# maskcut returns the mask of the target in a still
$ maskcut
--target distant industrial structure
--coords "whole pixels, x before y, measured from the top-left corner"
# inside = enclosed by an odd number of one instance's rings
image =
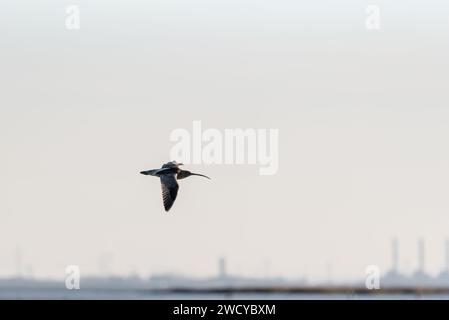
[[[226,261],[224,257],[221,257],[219,260],[219,272],[218,277],[223,279],[227,277],[226,265]]]
[[[114,276],[109,273],[109,265],[105,265],[104,261],[109,263],[111,259],[103,259],[99,269],[103,272],[101,276],[83,276],[81,280],[81,288],[88,289],[158,290],[173,289],[208,289],[227,288],[231,290],[242,288],[326,288],[330,289],[345,286],[349,288],[364,288],[364,281],[354,281],[347,283],[331,280],[332,274],[331,265],[329,261],[326,268],[327,280],[321,283],[310,283],[304,278],[288,278],[268,276],[240,276],[228,272],[226,257],[220,257],[217,262],[217,271],[215,275],[207,277],[195,277],[169,273],[165,274],[155,274],[148,278],[142,278],[136,275],[126,276]],[[444,268],[438,276],[430,276],[426,271],[426,249],[424,239],[420,238],[417,242],[417,258],[418,264],[415,272],[410,275],[405,274],[400,271],[400,254],[398,238],[392,238],[391,243],[391,269],[380,277],[381,288],[440,288],[449,289],[449,239],[445,243],[445,259]],[[31,266],[26,271],[22,251],[18,248],[15,253],[16,263],[16,277],[0,279],[0,288],[48,288],[65,289],[64,281],[34,279],[32,275]]]
[[[400,273],[399,268],[399,246],[397,238],[393,238],[391,243],[392,257],[392,268],[382,277],[381,282],[382,286],[387,287],[449,287],[449,239],[445,243],[445,265],[443,271],[438,276],[434,277],[430,276],[425,270],[425,244],[424,239],[420,238],[417,243],[418,265],[417,270],[412,275],[408,276]]]
[[[149,280],[149,284],[151,288],[158,289],[177,288],[181,289],[186,288],[194,288],[198,289],[205,288],[230,288],[253,287],[251,288],[289,285],[303,286],[306,285],[306,280],[302,278],[293,280],[279,277],[252,277],[231,275],[227,271],[226,260],[223,256],[218,259],[218,271],[216,276],[203,278],[185,277],[171,274],[163,275],[154,275]]]

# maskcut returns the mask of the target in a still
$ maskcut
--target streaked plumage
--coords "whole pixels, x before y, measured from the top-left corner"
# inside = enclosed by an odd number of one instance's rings
[[[165,211],[169,211],[173,205],[173,204],[176,199],[179,188],[177,181],[188,177],[194,175],[200,176],[211,179],[205,175],[193,173],[189,171],[180,169],[179,166],[183,164],[174,161],[164,164],[160,169],[155,169],[144,171],[139,172],[145,175],[150,175],[159,177],[161,182],[162,194]]]

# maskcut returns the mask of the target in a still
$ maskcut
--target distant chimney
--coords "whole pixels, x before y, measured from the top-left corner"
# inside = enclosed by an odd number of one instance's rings
[[[425,248],[424,241],[422,238],[418,240],[418,271],[423,273],[425,269]]]
[[[396,273],[398,272],[399,266],[399,251],[398,242],[397,238],[393,238],[391,243],[392,247],[392,271]]]
[[[20,278],[23,276],[23,264],[22,251],[20,247],[17,247],[16,250],[15,254],[16,274],[17,277]]]
[[[446,266],[446,271],[449,272],[449,239],[447,239],[445,245],[445,254],[446,264],[445,268]]]
[[[224,278],[227,277],[226,266],[226,262],[224,258],[222,256],[219,260],[218,267],[219,265],[219,276],[220,278]]]

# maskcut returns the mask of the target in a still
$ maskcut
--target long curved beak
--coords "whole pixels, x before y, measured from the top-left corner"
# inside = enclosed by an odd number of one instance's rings
[[[211,180],[211,178],[205,175],[195,173],[191,173],[191,175],[194,175],[204,177]]]

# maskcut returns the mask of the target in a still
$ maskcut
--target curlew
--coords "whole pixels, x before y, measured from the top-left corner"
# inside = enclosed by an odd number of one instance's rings
[[[163,202],[165,210],[168,212],[172,206],[177,196],[178,191],[179,187],[177,180],[181,180],[190,176],[200,176],[205,178],[210,179],[210,178],[204,175],[190,172],[190,171],[180,169],[179,166],[184,165],[181,163],[177,163],[176,161],[172,161],[165,164],[159,169],[155,169],[143,171],[139,172],[144,175],[149,175],[159,177],[161,182]]]

